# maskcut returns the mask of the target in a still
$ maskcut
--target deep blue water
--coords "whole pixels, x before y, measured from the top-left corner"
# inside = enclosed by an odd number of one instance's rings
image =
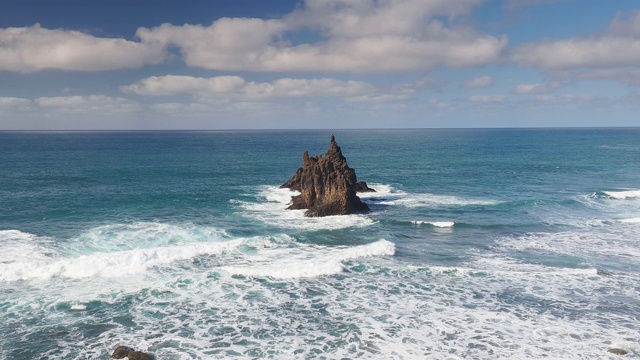
[[[159,359],[230,358],[314,359],[357,358],[390,359],[549,358],[567,359],[616,358],[606,351],[613,346],[640,354],[640,129],[490,129],[484,130],[379,130],[335,131],[336,138],[359,180],[365,180],[378,192],[362,196],[373,210],[367,214],[316,219],[303,218],[301,212],[284,210],[291,194],[277,187],[289,178],[301,164],[302,153],[321,154],[329,147],[329,131],[150,132],[0,132],[0,333],[0,358],[17,359],[52,358],[76,359],[107,358],[120,343],[154,353]]]

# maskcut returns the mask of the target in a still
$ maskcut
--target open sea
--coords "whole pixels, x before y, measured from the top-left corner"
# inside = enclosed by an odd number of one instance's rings
[[[373,211],[367,214],[306,219],[300,211],[285,210],[292,193],[279,187],[300,167],[304,150],[315,156],[328,150],[330,131],[79,132],[0,132],[0,359],[108,359],[115,346],[126,345],[154,354],[159,359],[640,359],[640,129],[490,129],[484,130],[375,130],[333,131],[351,168],[377,192],[360,195]],[[607,352],[612,347],[630,352],[624,357]]]

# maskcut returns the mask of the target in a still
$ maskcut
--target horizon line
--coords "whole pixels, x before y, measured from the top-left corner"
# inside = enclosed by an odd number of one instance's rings
[[[178,128],[172,129],[0,129],[0,132],[191,132],[219,132],[228,131],[232,132],[265,131],[361,131],[384,130],[526,130],[549,129],[564,130],[611,129],[640,129],[640,126],[589,126],[585,127],[577,126],[561,126],[557,127],[553,126],[517,127],[452,127],[448,128],[444,127],[418,127],[396,128],[266,128],[244,129],[182,129]]]

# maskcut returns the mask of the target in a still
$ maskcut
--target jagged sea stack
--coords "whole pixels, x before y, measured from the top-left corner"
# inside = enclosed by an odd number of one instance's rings
[[[355,171],[348,166],[346,159],[342,153],[332,133],[330,147],[325,156],[319,155],[311,158],[306,150],[303,155],[303,167],[298,169],[295,175],[280,187],[298,191],[302,194],[292,198],[292,202],[288,209],[308,209],[304,216],[317,217],[335,215],[343,215],[369,211],[369,207],[356,195],[357,188],[365,188],[370,190],[364,182],[358,183]]]

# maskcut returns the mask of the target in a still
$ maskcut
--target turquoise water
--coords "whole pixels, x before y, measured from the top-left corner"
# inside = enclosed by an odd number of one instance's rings
[[[187,132],[0,132],[0,359],[106,359],[117,345],[128,345],[166,359],[257,358],[290,359],[496,359],[574,359],[617,358],[606,351],[613,346],[640,354],[640,129],[556,130],[405,130],[333,131],[351,167],[378,192],[362,197],[372,207],[370,214],[308,219],[299,211],[284,211],[292,193],[278,188],[301,164],[302,153],[323,154],[329,146],[329,131]]]

